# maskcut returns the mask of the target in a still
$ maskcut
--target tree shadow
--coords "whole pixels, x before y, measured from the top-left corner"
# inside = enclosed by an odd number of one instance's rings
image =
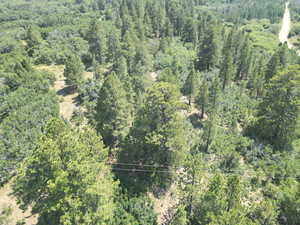
[[[66,87],[65,87],[57,91],[56,94],[61,96],[65,96],[70,95],[75,93],[76,89],[75,90],[74,86],[68,86]]]
[[[75,96],[77,97],[73,98],[73,102],[77,108],[78,107],[80,106],[82,102],[79,96]]]
[[[193,113],[195,114],[190,115],[188,118],[195,129],[199,129],[203,128],[203,125],[199,114],[197,113]]]

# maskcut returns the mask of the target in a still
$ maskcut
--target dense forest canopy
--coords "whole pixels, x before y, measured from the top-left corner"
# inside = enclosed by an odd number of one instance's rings
[[[5,199],[0,190],[0,224],[53,225],[226,225],[298,225],[300,220],[300,61],[297,51],[298,42],[300,10],[298,1],[292,1],[290,7],[294,24],[289,36],[294,47],[290,49],[286,43],[279,43],[278,36],[285,7],[285,0],[55,0],[0,0],[0,184],[10,189],[14,198],[6,205],[1,205]],[[11,216],[19,209],[29,212],[36,218],[30,222],[26,216]]]

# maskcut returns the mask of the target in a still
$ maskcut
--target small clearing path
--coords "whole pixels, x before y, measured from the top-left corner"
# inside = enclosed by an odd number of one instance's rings
[[[78,109],[79,109],[78,97],[78,93],[71,87],[67,85],[66,85],[65,81],[64,72],[64,66],[62,65],[40,65],[35,67],[38,70],[42,70],[53,73],[55,74],[56,80],[53,87],[60,99],[59,105],[60,107],[60,113],[61,117],[65,119],[70,121],[74,112]],[[92,78],[94,73],[90,72],[84,72],[83,77],[84,75],[84,79]]]
[[[62,65],[53,65],[49,66],[45,65],[40,65],[35,68],[38,70],[42,70],[53,73],[55,74],[56,78],[53,88],[56,92],[59,97],[59,101],[60,115],[65,119],[69,120],[71,119],[74,112],[77,108],[77,104],[76,102],[78,95],[78,93],[73,91],[72,88],[68,87],[65,83],[64,70],[64,66]]]

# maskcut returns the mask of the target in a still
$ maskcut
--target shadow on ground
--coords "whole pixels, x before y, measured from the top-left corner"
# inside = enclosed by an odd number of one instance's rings
[[[56,94],[61,96],[65,96],[73,94],[77,91],[76,90],[75,88],[71,86],[66,86],[68,87],[65,87],[57,91]]]
[[[197,113],[193,113],[195,114],[190,115],[188,118],[191,123],[192,124],[194,128],[200,129],[203,128],[203,124],[201,120],[200,115]]]

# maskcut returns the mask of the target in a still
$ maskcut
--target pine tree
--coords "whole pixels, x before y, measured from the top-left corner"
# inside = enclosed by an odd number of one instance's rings
[[[229,211],[235,208],[236,209],[240,207],[241,207],[241,188],[240,179],[237,175],[233,175],[228,178],[226,190],[227,196],[227,203],[226,210]]]
[[[65,64],[65,68],[64,71],[65,81],[67,85],[71,85],[72,86],[77,87],[79,83],[83,80],[83,76],[84,66],[80,58],[76,55],[72,55],[66,60]]]
[[[159,1],[155,1],[152,6],[151,10],[149,13],[149,15],[151,19],[151,26],[153,29],[154,36],[157,38],[159,38],[162,36],[164,27],[163,26],[165,19],[165,11],[162,5]]]
[[[195,102],[198,109],[201,110],[201,119],[203,119],[206,112],[206,109],[208,105],[209,96],[208,95],[208,84],[205,79],[202,82],[202,83],[198,92],[198,94],[196,98],[196,102]]]
[[[191,218],[193,217],[195,212],[196,206],[199,202],[201,198],[201,195],[203,190],[200,184],[202,179],[203,179],[205,171],[205,164],[203,160],[203,154],[202,154],[197,151],[193,151],[192,153],[187,156],[184,175],[182,175],[181,184],[182,182],[182,189],[180,193],[180,194],[186,203],[186,209],[188,217]]]
[[[114,180],[110,168],[106,165],[107,155],[107,151],[104,147],[100,139],[93,130],[86,128],[79,130],[71,130],[62,120],[54,119],[49,122],[44,135],[39,141],[32,155],[28,157],[18,172],[13,184],[14,194],[20,202],[22,207],[26,208],[30,206],[33,213],[38,215],[38,224],[98,224],[96,225],[107,224],[113,220],[113,216],[115,205],[113,198],[118,184]]]
[[[117,60],[121,55],[121,45],[120,41],[119,32],[117,29],[112,29],[109,33],[107,39],[107,57],[108,61],[112,62],[116,62]]]
[[[250,77],[249,76],[249,75],[251,67],[251,52],[249,44],[249,38],[247,37],[244,42],[241,50],[241,54],[239,58],[237,70],[236,75],[236,80],[244,80]]]
[[[144,74],[150,71],[152,66],[152,61],[148,52],[147,48],[146,48],[144,43],[139,44],[141,45],[137,45],[136,52],[134,59],[132,68],[132,72],[136,74]]]
[[[279,71],[280,65],[280,58],[277,52],[275,52],[271,58],[267,66],[265,76],[266,81],[268,81]]]
[[[209,90],[209,102],[207,111],[208,113],[208,119],[204,123],[203,144],[202,148],[204,152],[208,152],[210,146],[213,140],[217,130],[217,126],[219,122],[219,117],[218,113],[219,109],[218,101],[220,93],[220,88],[219,79],[215,78]]]
[[[183,38],[185,42],[189,42],[193,43],[193,45],[195,48],[198,41],[197,26],[197,24],[193,17],[190,17],[186,19],[184,28],[183,33]]]
[[[99,10],[104,10],[105,8],[105,0],[97,0],[96,2]]]
[[[288,49],[287,44],[284,44],[280,46],[279,47],[272,56],[268,63],[266,71],[265,76],[266,81],[269,82],[269,80],[278,73],[281,69],[285,68],[288,64],[289,59],[287,58],[289,57],[288,53]]]
[[[107,146],[113,147],[117,147],[124,139],[127,135],[131,126],[132,122],[132,105],[128,101],[126,92],[122,84],[116,74],[110,74],[100,90],[99,97],[96,108],[96,116],[97,128],[98,132],[102,135],[104,142]]]
[[[43,39],[42,38],[40,33],[36,27],[32,26],[30,26],[27,31],[27,46],[26,46],[28,53],[28,55],[32,57],[34,52],[38,47],[39,44],[41,44]]]
[[[194,98],[196,94],[197,91],[198,81],[197,73],[195,71],[194,67],[193,67],[190,72],[186,80],[184,85],[183,90],[184,95],[188,96],[189,101],[189,105],[191,105],[192,101],[192,98]]]
[[[159,170],[163,169],[158,165],[166,165],[171,168],[176,168],[182,166],[184,162],[189,146],[187,142],[187,135],[185,122],[181,115],[178,112],[181,106],[179,99],[179,92],[175,86],[171,84],[163,82],[160,82],[155,84],[147,91],[143,108],[138,112],[136,121],[131,134],[132,138],[129,143],[120,159],[130,162],[139,162],[136,164],[157,165],[158,167],[153,169],[153,173],[141,173],[140,176],[139,184],[146,183],[146,187],[160,186],[158,187],[168,188],[169,186],[176,177],[176,171],[170,171],[170,173],[160,173]],[[136,169],[141,169],[141,167],[136,167]]]
[[[220,71],[220,76],[222,80],[222,89],[224,90],[232,81],[234,74],[234,67],[232,54],[230,50],[228,52],[227,50],[224,56]]]
[[[102,24],[97,21],[98,20],[93,20],[90,26],[90,29],[89,29],[87,38],[89,42],[90,50],[91,53],[99,63],[102,64],[106,62],[107,51],[106,40],[106,35],[105,30]]]
[[[134,72],[135,66],[136,47],[135,43],[136,37],[129,31],[127,31],[124,36],[123,38],[122,47],[122,54],[126,59],[127,60],[128,72],[130,73]]]
[[[161,38],[159,44],[159,50],[163,52],[164,53],[165,53],[169,45],[168,39],[166,38]]]
[[[127,98],[128,102],[133,104],[134,102],[134,93],[133,89],[132,78],[128,73],[127,61],[126,60],[124,56],[121,56],[121,57],[117,59],[115,64],[114,65],[114,70],[116,74],[116,75],[121,82],[123,87],[127,94]]]
[[[279,73],[271,79],[269,85],[267,85],[266,95],[259,107],[258,120],[256,126],[256,132],[258,132],[262,140],[263,141],[272,144],[276,150],[287,150],[290,148],[293,141],[296,137],[296,128],[299,121],[300,109],[299,105],[300,97],[300,81],[299,66],[292,66]]]
[[[201,201],[199,201],[197,205],[196,203],[195,206],[194,213],[190,220],[192,224],[210,224],[210,223],[212,219],[215,215],[221,215],[223,210],[225,209],[226,203],[225,187],[226,187],[225,179],[221,175],[217,174],[215,174],[210,180],[210,182],[208,186],[208,190],[204,192],[203,196],[201,196]]]
[[[277,51],[278,53],[280,64],[282,68],[284,68],[288,65],[289,57],[288,53],[289,49],[288,48],[287,43],[285,43],[281,45]]]
[[[233,62],[232,50],[232,37],[233,33],[231,32],[228,37],[225,44],[223,51],[223,60],[221,64],[220,73],[220,77],[222,81],[222,88],[223,90],[230,84],[233,79],[234,74],[235,70]]]
[[[251,221],[248,217],[247,212],[241,203],[242,187],[240,180],[240,178],[236,175],[229,176],[226,180],[221,174],[216,174],[211,179],[208,188],[202,195],[200,199],[195,206],[195,212],[190,219],[192,224],[218,225],[220,224],[224,225],[231,224],[239,225],[248,224],[258,224]]]
[[[173,37],[174,35],[174,28],[171,22],[170,21],[170,20],[167,16],[165,23],[164,28],[165,26],[164,31],[164,37]]]
[[[125,34],[129,32],[129,33],[133,35],[135,32],[134,28],[133,21],[132,17],[128,14],[125,14],[125,15],[121,17],[122,21],[121,32],[121,36],[123,40],[125,35]]]
[[[114,66],[114,70],[118,76],[119,78],[119,79],[124,81],[128,75],[128,70],[126,58],[124,56],[120,56],[116,62],[115,62]]]
[[[200,43],[198,51],[196,64],[196,69],[200,71],[205,71],[213,69],[217,64],[218,66],[219,58],[219,50],[218,35],[217,28],[216,28],[211,25],[210,25],[205,34],[202,41]]]
[[[265,67],[265,58],[260,56],[254,52],[253,55],[252,70],[250,78],[249,77],[248,87],[250,90],[250,96],[256,97],[254,98],[260,97],[263,95],[262,92],[264,83]]]

